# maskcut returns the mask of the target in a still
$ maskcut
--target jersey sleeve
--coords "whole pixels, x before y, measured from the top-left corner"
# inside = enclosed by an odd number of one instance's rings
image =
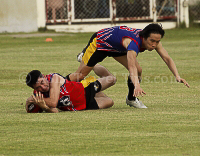
[[[133,50],[134,51],[138,54],[139,53],[139,49],[137,45],[134,41],[131,41],[127,48],[127,51]]]

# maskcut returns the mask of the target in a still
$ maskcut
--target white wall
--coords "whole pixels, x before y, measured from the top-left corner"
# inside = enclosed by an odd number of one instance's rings
[[[37,23],[37,7],[36,0],[0,0],[0,33],[3,32],[29,32],[36,31],[38,30]]]
[[[47,29],[51,30],[55,30],[57,32],[88,32],[96,32],[101,29],[114,26],[123,25],[129,26],[129,27],[142,29],[147,25],[151,23],[152,22],[139,22],[137,23],[117,23],[116,25],[108,24],[87,24],[71,25],[49,25],[48,24]],[[172,29],[176,27],[176,22],[161,22],[164,29]]]
[[[189,7],[188,3],[189,5],[189,0],[180,0],[180,15],[179,13],[180,17],[180,21],[181,23],[185,23],[186,28],[189,28]]]
[[[36,0],[37,4],[37,24],[38,28],[44,28],[46,25],[46,19],[45,4],[45,0]]]

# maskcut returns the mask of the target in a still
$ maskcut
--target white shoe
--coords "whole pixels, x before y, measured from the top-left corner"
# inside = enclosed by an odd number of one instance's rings
[[[78,54],[77,57],[77,61],[80,62],[82,61],[82,58],[84,54],[83,52],[82,52]]]
[[[134,106],[132,107],[139,108],[149,108],[147,107],[140,101],[139,100],[137,97],[135,101],[133,100],[128,100],[128,97],[126,97],[126,104],[130,106],[130,107]]]

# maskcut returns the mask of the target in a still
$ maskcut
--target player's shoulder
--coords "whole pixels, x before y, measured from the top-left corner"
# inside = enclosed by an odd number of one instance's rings
[[[57,73],[53,73],[46,75],[46,78],[52,80],[52,78],[64,78],[61,74]]]

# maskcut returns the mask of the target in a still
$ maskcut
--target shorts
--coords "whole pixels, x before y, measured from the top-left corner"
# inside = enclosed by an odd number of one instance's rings
[[[97,33],[94,33],[90,39],[87,45],[83,50],[84,55],[83,55],[82,59],[85,65],[90,66],[88,67],[92,67],[94,66],[98,63],[103,61],[106,57],[117,57],[127,55],[127,53],[119,53],[106,51],[98,50],[97,51],[96,40]]]
[[[101,89],[101,85],[99,81],[97,79],[96,81],[91,83],[85,88],[86,104],[86,110],[99,109],[99,107],[94,97],[95,97],[96,93],[98,93]]]
[[[80,82],[80,84],[81,82],[84,87],[85,88],[91,83],[96,81],[96,78],[92,76],[90,76],[86,78]]]

